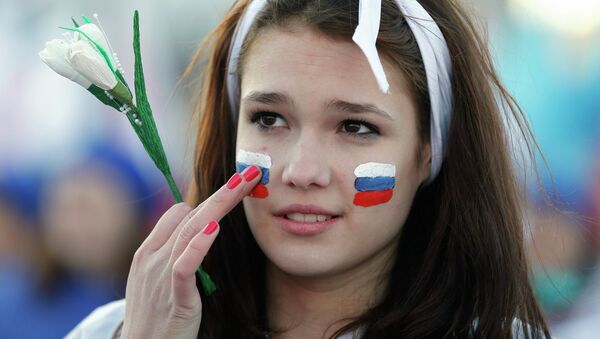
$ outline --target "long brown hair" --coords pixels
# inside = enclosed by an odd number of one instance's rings
[[[519,327],[527,337],[539,338],[550,333],[530,287],[523,238],[523,195],[512,167],[507,121],[514,121],[520,136],[524,138],[530,155],[537,147],[522,111],[500,82],[485,40],[464,7],[456,0],[420,0],[423,6],[439,25],[447,41],[451,56],[453,72],[452,84],[455,102],[447,145],[447,154],[438,178],[418,191],[410,213],[403,227],[388,290],[381,303],[368,310],[336,333],[363,328],[363,338],[405,338],[445,337],[512,338],[513,319],[521,320]],[[265,300],[265,257],[251,234],[242,207],[238,206],[221,221],[221,231],[203,264],[219,287],[211,297],[202,293],[203,315],[199,338],[264,338],[266,333],[275,333],[269,328]],[[250,1],[240,0],[235,3],[226,16],[198,48],[182,79],[194,78],[198,64],[203,66],[203,74],[195,108],[199,118],[195,157],[194,177],[188,195],[188,202],[195,206],[216,191],[234,171],[236,125],[231,115],[226,87],[226,68],[232,35],[238,20]],[[244,45],[245,51],[263,27],[287,25],[293,18],[333,38],[349,40],[357,24],[358,0],[270,0],[259,15]],[[419,137],[422,143],[429,141],[429,100],[423,63],[416,41],[394,0],[384,0],[377,48],[399,66],[413,85],[413,98],[417,104]]]

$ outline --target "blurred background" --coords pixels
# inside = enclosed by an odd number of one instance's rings
[[[191,172],[194,130],[190,123],[191,88],[176,84],[195,47],[224,14],[232,1],[186,0],[125,2],[113,0],[99,2],[26,0],[1,0],[0,5],[0,149],[0,338],[60,338],[96,307],[124,296],[125,277],[134,251],[165,210],[174,202],[166,185],[121,113],[101,104],[86,91],[50,70],[37,56],[48,40],[59,38],[63,31],[57,26],[70,26],[72,17],[97,13],[122,63],[128,83],[133,84],[132,17],[134,9],[140,9],[141,42],[148,94],[171,168],[183,192]],[[542,149],[553,178],[542,168],[541,184],[552,193],[551,201],[568,213],[559,214],[545,207],[543,196],[533,177],[523,181],[529,196],[527,242],[534,273],[531,279],[557,338],[598,338],[600,331],[600,65],[600,0],[469,0],[488,30],[492,51],[502,79],[524,109]]]

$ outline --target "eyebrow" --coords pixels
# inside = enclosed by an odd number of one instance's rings
[[[374,113],[392,121],[394,120],[390,114],[374,105],[369,103],[355,103],[337,99],[333,99],[326,104],[326,108],[342,112],[354,114]],[[285,94],[277,92],[267,92],[253,91],[242,99],[243,102],[256,102],[266,104],[281,104],[293,106],[294,104],[293,100]]]
[[[261,103],[266,104],[280,104],[293,105],[293,101],[286,95],[282,93],[274,92],[267,92],[253,91],[242,99],[243,103],[248,101]]]
[[[355,114],[369,113],[373,113],[381,116],[392,121],[394,120],[391,115],[387,112],[379,108],[373,104],[367,103],[354,103],[341,100],[331,100],[327,105],[328,109],[329,108],[335,109],[339,111],[344,112]]]

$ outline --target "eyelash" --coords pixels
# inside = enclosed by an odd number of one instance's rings
[[[360,119],[347,119],[340,122],[340,127],[346,124],[350,123],[362,125],[368,128],[371,132],[358,134],[353,132],[342,132],[357,138],[367,139],[372,138],[380,134],[379,129],[372,124],[364,120]],[[264,125],[260,122],[260,118],[266,116],[282,118],[280,114],[274,112],[266,111],[256,111],[250,114],[250,122],[257,126],[260,130],[270,131],[274,129],[274,127],[269,127]]]

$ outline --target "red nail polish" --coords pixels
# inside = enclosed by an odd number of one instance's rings
[[[255,178],[257,175],[261,173],[261,171],[255,166],[253,165],[248,167],[242,172],[242,174],[247,182],[248,180],[248,182]]]
[[[218,227],[219,226],[217,222],[213,220],[206,225],[202,232],[207,235],[209,235],[213,233]]]
[[[226,185],[227,188],[231,190],[238,186],[242,181],[242,180],[241,176],[237,173],[234,173],[228,181]]]

